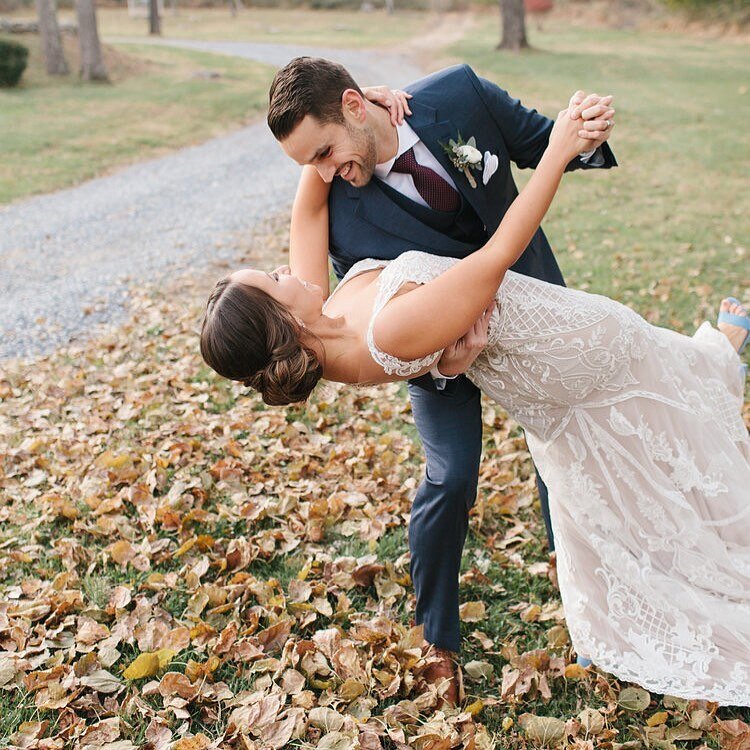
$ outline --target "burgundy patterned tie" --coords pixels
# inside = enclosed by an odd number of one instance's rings
[[[460,205],[460,197],[457,191],[443,178],[433,170],[418,163],[413,153],[413,149],[409,149],[396,159],[391,171],[408,174],[412,176],[416,189],[429,206],[435,210],[446,212],[456,211]]]

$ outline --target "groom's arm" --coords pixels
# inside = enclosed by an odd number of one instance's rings
[[[290,256],[289,263],[292,274],[303,280],[320,286],[327,298],[330,292],[330,282],[328,261],[329,229],[328,198],[331,186],[324,182],[314,167],[304,166],[292,209],[290,228]]]
[[[467,76],[501,133],[508,149],[510,158],[521,168],[535,168],[546,148],[553,125],[553,121],[537,112],[522,105],[520,101],[512,97],[497,85],[476,75],[469,66],[463,66]],[[610,168],[618,165],[608,144],[604,143],[588,158],[577,157],[571,161],[566,170],[597,168]]]

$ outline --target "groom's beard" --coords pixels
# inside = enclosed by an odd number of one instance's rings
[[[368,127],[361,130],[353,127],[346,123],[346,127],[354,150],[358,151],[361,155],[362,162],[354,165],[355,173],[355,178],[349,182],[356,187],[361,187],[369,183],[373,175],[377,162],[377,148],[375,136],[373,130]]]

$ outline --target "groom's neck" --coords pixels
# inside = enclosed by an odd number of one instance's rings
[[[370,102],[367,102],[367,113],[372,125],[376,141],[377,163],[380,164],[388,161],[396,156],[399,142],[397,128],[391,122],[390,115],[386,109]]]

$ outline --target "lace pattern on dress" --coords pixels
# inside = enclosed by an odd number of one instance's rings
[[[656,692],[750,706],[750,502],[750,441],[740,413],[744,393],[738,357],[718,330],[704,325],[692,338],[648,324],[642,317],[615,301],[508,272],[497,293],[488,344],[466,375],[526,429],[528,445],[549,491],[550,509],[558,556],[558,574],[567,623],[575,649],[605,670]],[[392,262],[381,275],[375,315],[406,280],[422,283],[447,270],[456,260],[411,252]],[[393,373],[412,374],[409,364],[392,359]]]

